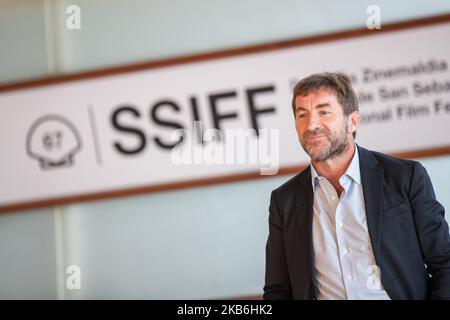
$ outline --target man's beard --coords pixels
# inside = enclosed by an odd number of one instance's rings
[[[347,136],[347,129],[348,127],[346,123],[338,133],[334,135],[327,129],[317,130],[313,132],[311,131],[305,133],[304,140],[300,139],[301,144],[305,151],[310,157],[312,161],[323,161],[334,158],[344,153],[349,147]],[[308,142],[307,138],[314,137],[317,136],[324,136],[324,138],[319,141]],[[318,147],[314,147],[315,144],[326,144],[319,150]]]

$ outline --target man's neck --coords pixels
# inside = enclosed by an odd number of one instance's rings
[[[340,177],[344,174],[352,160],[355,150],[354,142],[350,142],[347,150],[339,156],[329,159],[322,161],[311,161],[318,175],[327,178],[336,188],[339,184]]]

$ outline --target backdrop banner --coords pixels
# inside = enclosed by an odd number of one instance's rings
[[[169,183],[204,179],[259,171],[263,174],[275,174],[278,169],[307,163],[308,158],[300,146],[295,128],[290,94],[296,81],[310,74],[325,71],[342,71],[351,75],[359,99],[362,124],[357,133],[356,142],[365,147],[387,153],[422,150],[450,146],[450,22],[410,28],[367,36],[352,37],[242,55],[65,82],[3,92],[0,96],[0,135],[1,155],[0,178],[0,207],[22,203]],[[208,149],[208,145],[221,145],[222,149]]]

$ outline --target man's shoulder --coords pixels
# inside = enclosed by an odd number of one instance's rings
[[[375,160],[376,163],[383,168],[385,177],[388,176],[394,178],[394,180],[401,179],[411,175],[414,171],[415,168],[423,169],[422,165],[417,161],[398,157],[377,151],[367,149],[358,145],[358,149],[360,154],[360,162],[371,162]],[[278,187],[273,190],[273,193],[280,197],[291,195],[299,188],[306,183],[311,183],[311,172],[310,165],[307,165],[303,170]]]
[[[380,152],[371,150],[358,146],[360,150],[360,162],[367,161],[368,157],[371,156],[375,159],[378,165],[382,167],[384,171],[394,174],[412,173],[411,172],[416,165],[420,165],[421,164],[417,161],[409,159],[406,159]]]
[[[310,171],[310,167],[308,164],[301,172],[297,174],[281,185],[273,190],[274,193],[281,194],[289,194],[299,188],[301,183],[305,183],[309,182],[306,180],[311,179]]]
[[[360,162],[369,162],[375,160],[377,164],[382,167],[386,176],[400,179],[411,174],[416,166],[422,167],[420,162],[414,160],[402,158],[380,152],[367,149],[358,145],[358,147],[360,154]],[[310,165],[307,165],[303,170],[278,187],[273,190],[273,192],[279,195],[288,195],[293,193],[296,189],[300,187],[300,184],[311,183],[311,174]]]

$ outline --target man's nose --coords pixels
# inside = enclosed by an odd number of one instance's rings
[[[312,131],[311,132],[318,130],[320,127],[320,123],[319,119],[317,115],[311,114],[308,118],[307,127],[308,131]]]

